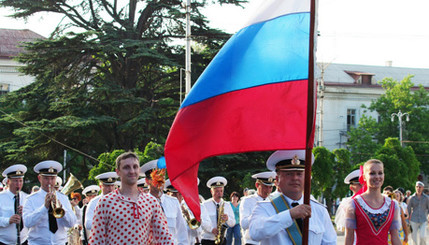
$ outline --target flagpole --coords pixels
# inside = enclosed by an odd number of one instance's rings
[[[191,27],[190,18],[191,0],[187,0],[186,5],[186,47],[185,72],[186,76],[185,77],[185,96],[187,96],[190,91],[191,87]]]
[[[314,63],[315,59],[314,55],[315,51],[315,44],[314,40],[316,37],[315,29],[316,13],[316,5],[315,0],[311,0],[310,13],[310,27],[309,50],[309,57],[308,80],[307,117],[306,149],[305,164],[305,174],[304,197],[304,204],[310,204],[311,180],[311,169],[313,141],[312,138],[313,128],[314,128],[315,94]],[[306,245],[308,244],[309,224],[309,219],[308,217],[304,219],[304,224],[302,244]]]

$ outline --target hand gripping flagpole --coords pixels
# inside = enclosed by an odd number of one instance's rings
[[[308,87],[307,120],[306,147],[305,160],[305,174],[304,197],[304,204],[310,204],[311,180],[311,172],[312,152],[314,135],[315,109],[315,90],[314,65],[315,57],[314,58],[315,50],[315,40],[317,33],[315,32],[316,14],[316,0],[311,0],[310,13],[310,21],[309,56],[309,60]],[[309,223],[309,219],[307,216],[304,220],[304,225],[302,241],[303,245],[308,245]]]

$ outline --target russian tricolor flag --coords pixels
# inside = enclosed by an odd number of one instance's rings
[[[219,155],[256,151],[264,151],[282,149],[306,149],[308,80],[309,75],[310,7],[310,0],[267,0],[252,19],[225,44],[200,77],[180,107],[168,136],[165,148],[165,155],[169,177],[173,184],[183,195],[187,204],[198,218],[200,216],[197,181],[199,162],[206,158]]]

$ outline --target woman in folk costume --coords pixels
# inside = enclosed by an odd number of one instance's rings
[[[354,196],[347,209],[346,218],[346,228],[345,245],[352,245],[355,239],[357,245],[372,244],[388,245],[388,235],[390,232],[392,245],[402,245],[398,233],[400,225],[400,206],[390,198],[382,195],[381,190],[384,180],[384,167],[382,161],[375,159],[370,159],[361,168],[360,181],[364,187]]]

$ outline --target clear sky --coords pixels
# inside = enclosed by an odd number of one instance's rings
[[[388,0],[319,0],[318,15],[318,28],[320,35],[318,39],[317,62],[325,62],[384,66],[387,61],[392,61],[394,66],[402,67],[429,68],[429,16],[427,12],[429,5],[429,0],[412,0],[406,1]],[[256,10],[258,5],[265,0],[250,0],[244,8],[228,6],[210,6],[205,13],[211,22],[211,26],[233,33],[240,29],[242,25],[249,15],[248,13]],[[0,9],[0,28],[23,29],[29,29],[47,37],[61,19],[59,15],[39,16],[33,17],[26,21],[22,20],[17,21],[4,16],[10,13],[7,9]]]

